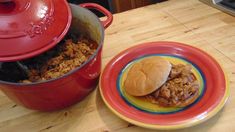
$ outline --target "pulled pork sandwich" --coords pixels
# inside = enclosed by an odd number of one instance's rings
[[[127,74],[126,79],[124,83],[125,91],[129,94],[133,96],[143,96],[149,101],[155,104],[166,107],[184,107],[189,105],[193,103],[199,96],[199,83],[194,75],[191,70],[192,69],[191,65],[187,64],[188,65],[179,64],[175,65],[166,60],[161,57],[156,56],[152,56],[141,60],[132,65]]]

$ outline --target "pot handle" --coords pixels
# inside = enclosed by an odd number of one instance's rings
[[[93,3],[82,3],[84,4],[79,4],[80,6],[88,9],[95,9],[99,11],[104,14],[107,18],[106,20],[102,21],[101,21],[104,27],[105,28],[106,28],[110,26],[113,20],[113,17],[112,12],[111,14],[108,10],[101,6],[97,4]]]

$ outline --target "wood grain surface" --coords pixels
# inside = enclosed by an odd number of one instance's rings
[[[114,15],[114,19],[113,23],[106,31],[105,40],[103,50],[103,68],[111,58],[112,58],[121,51],[127,48],[141,43],[153,41],[175,41],[189,44],[202,49],[210,54],[218,61],[219,61],[226,71],[230,80],[231,95],[225,107],[215,116],[202,124],[193,127],[180,130],[172,131],[170,132],[234,132],[235,130],[235,45],[235,18],[220,11],[204,4],[196,0],[171,0],[169,1],[140,8]],[[36,131],[45,132],[99,132],[111,132],[115,131],[122,132],[143,132],[154,131],[135,126],[128,123],[119,118],[115,115],[106,107],[101,98],[98,89],[96,89],[83,101],[73,106],[60,111],[52,112],[41,112],[29,110],[17,105],[0,92],[0,132],[32,132]]]

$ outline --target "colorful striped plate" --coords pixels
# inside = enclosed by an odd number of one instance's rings
[[[217,113],[224,105],[229,96],[228,81],[221,67],[211,56],[199,49],[184,44],[173,42],[154,42],[150,43],[147,43],[135,46],[124,51],[119,54],[110,61],[105,68],[100,78],[99,88],[100,88],[101,95],[106,105],[117,115],[121,118],[131,123],[142,127],[156,129],[176,129],[188,127],[198,124],[208,119]],[[134,97],[126,93],[123,84],[130,66],[140,60],[150,56],[160,56],[175,64],[192,64],[193,68],[192,70],[200,84],[200,97],[192,104],[184,108],[167,107],[162,107],[151,103],[140,97]]]

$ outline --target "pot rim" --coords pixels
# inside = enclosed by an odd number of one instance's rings
[[[4,81],[0,80],[0,84],[14,85],[17,86],[29,86],[34,85],[43,84],[59,80],[64,78],[74,73],[85,66],[88,63],[95,58],[95,55],[96,57],[98,53],[101,49],[103,45],[104,41],[104,27],[102,23],[98,17],[92,12],[88,9],[81,7],[78,5],[69,3],[70,6],[79,6],[77,7],[88,11],[90,14],[91,15],[96,19],[97,19],[97,20],[101,27],[101,39],[99,43],[98,41],[98,47],[95,52],[92,56],[88,58],[88,60],[83,63],[83,64],[76,68],[57,78],[50,79],[48,80],[44,80],[36,82],[28,83],[19,83]],[[59,43],[58,41],[57,45]],[[71,16],[73,16],[72,14]]]

